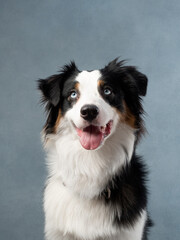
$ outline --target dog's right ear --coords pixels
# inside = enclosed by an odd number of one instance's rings
[[[53,75],[46,79],[39,79],[38,82],[38,88],[42,93],[43,97],[41,102],[53,104],[51,105],[56,106],[57,106],[60,101],[61,93],[61,89],[62,91],[64,81],[65,81],[74,74],[78,74],[79,70],[78,69],[73,61],[71,61],[70,64],[66,65],[60,70],[60,74]]]
[[[50,78],[44,79],[39,79],[38,82],[38,89],[42,92],[43,98],[42,97],[42,102],[48,102],[52,104],[55,106],[59,103],[60,99],[60,84],[62,81],[62,77],[60,73],[59,75],[55,75],[48,77]]]

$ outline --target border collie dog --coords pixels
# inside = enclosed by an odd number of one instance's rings
[[[126,66],[123,61],[115,59],[102,69],[90,71],[79,71],[74,62],[63,67],[59,73],[48,78],[38,80],[38,87],[42,93],[42,100],[46,107],[47,117],[42,136],[47,157],[48,175],[44,197],[45,225],[45,236],[47,240],[143,240],[147,239],[148,228],[151,224],[147,211],[146,169],[140,157],[136,155],[136,146],[144,132],[143,119],[142,96],[146,95],[147,77],[132,66]]]

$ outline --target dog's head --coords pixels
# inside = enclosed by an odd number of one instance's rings
[[[46,104],[46,109],[48,113],[48,117],[44,129],[45,135],[54,134],[60,137],[64,126],[68,127],[73,135],[79,139],[82,147],[88,150],[93,150],[101,147],[105,142],[107,138],[114,134],[119,123],[125,124],[133,130],[138,139],[143,130],[143,122],[141,117],[143,110],[141,103],[141,96],[145,96],[147,85],[147,77],[138,71],[135,67],[129,66],[124,66],[123,61],[118,62],[117,59],[111,62],[103,69],[91,71],[79,71],[74,62],[68,65],[64,66],[60,73],[52,76],[46,79],[39,79],[38,86],[43,95],[43,100]]]

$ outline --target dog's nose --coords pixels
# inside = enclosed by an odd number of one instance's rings
[[[99,110],[97,106],[96,105],[92,105],[88,104],[86,105],[85,105],[81,108],[80,113],[82,118],[88,121],[91,121],[95,119],[99,113]]]

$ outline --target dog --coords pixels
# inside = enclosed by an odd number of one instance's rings
[[[59,73],[48,78],[38,80],[38,88],[42,94],[42,98],[47,114],[47,119],[42,132],[42,136],[47,159],[48,175],[44,195],[45,229],[45,239],[50,240],[122,240],[147,240],[148,230],[151,224],[147,208],[147,197],[148,193],[146,185],[147,171],[142,159],[136,153],[136,147],[145,130],[143,119],[142,97],[146,95],[148,78],[133,66],[126,66],[125,61],[121,61],[117,58],[100,70],[86,71],[80,71],[74,62],[64,66]]]

